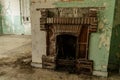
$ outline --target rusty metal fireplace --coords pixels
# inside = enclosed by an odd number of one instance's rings
[[[60,69],[67,70],[74,72],[81,73],[87,73],[92,74],[93,68],[93,61],[88,59],[89,51],[89,42],[90,34],[97,31],[97,22],[98,24],[97,15],[97,8],[49,8],[45,9],[45,8],[43,9],[39,9],[41,13],[40,24],[41,30],[46,31],[47,35],[46,36],[47,49],[46,47],[47,52],[46,55],[43,55],[42,60],[42,64],[43,68],[56,69],[56,70]]]

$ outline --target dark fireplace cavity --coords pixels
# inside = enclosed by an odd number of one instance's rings
[[[57,38],[56,43],[56,47],[57,59],[62,59],[75,60],[76,56],[76,49],[77,45],[76,47],[77,42],[77,38],[75,36],[69,35],[61,35],[57,36],[56,40]]]

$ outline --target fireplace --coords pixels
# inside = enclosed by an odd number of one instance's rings
[[[97,22],[98,24],[97,15],[97,8],[93,8],[87,7],[89,8],[50,8],[44,9],[46,8],[39,9],[41,13],[40,24],[40,26],[41,30],[46,31],[47,35],[46,34],[47,47],[46,49],[47,51],[46,55],[43,55],[42,60],[42,64],[43,68],[46,68],[60,70],[66,70],[72,72],[83,73],[87,73],[92,74],[93,68],[93,61],[88,59],[89,51],[89,42],[90,34],[97,31]]]

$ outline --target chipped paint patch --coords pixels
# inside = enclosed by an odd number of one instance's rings
[[[105,25],[101,22],[99,22],[98,25],[98,30],[101,31],[103,30],[104,26]]]
[[[110,45],[110,39],[107,35],[106,37],[106,34],[102,34],[100,35],[99,48],[103,47],[102,46],[106,48],[107,51],[109,51]]]

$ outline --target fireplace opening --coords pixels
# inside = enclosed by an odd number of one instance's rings
[[[76,36],[64,34],[65,35],[58,35],[56,38],[56,53],[57,51],[56,60],[56,69],[62,71],[60,70],[65,71],[74,72],[75,70],[75,66],[76,52],[77,48],[76,50],[77,46],[77,37]]]
[[[58,35],[56,39],[57,39],[56,42],[57,50],[56,48],[57,52],[57,59],[61,59],[74,60],[76,57],[76,43],[77,45],[76,41],[77,43],[77,37],[76,37],[72,35],[68,35],[64,34],[66,35]]]

